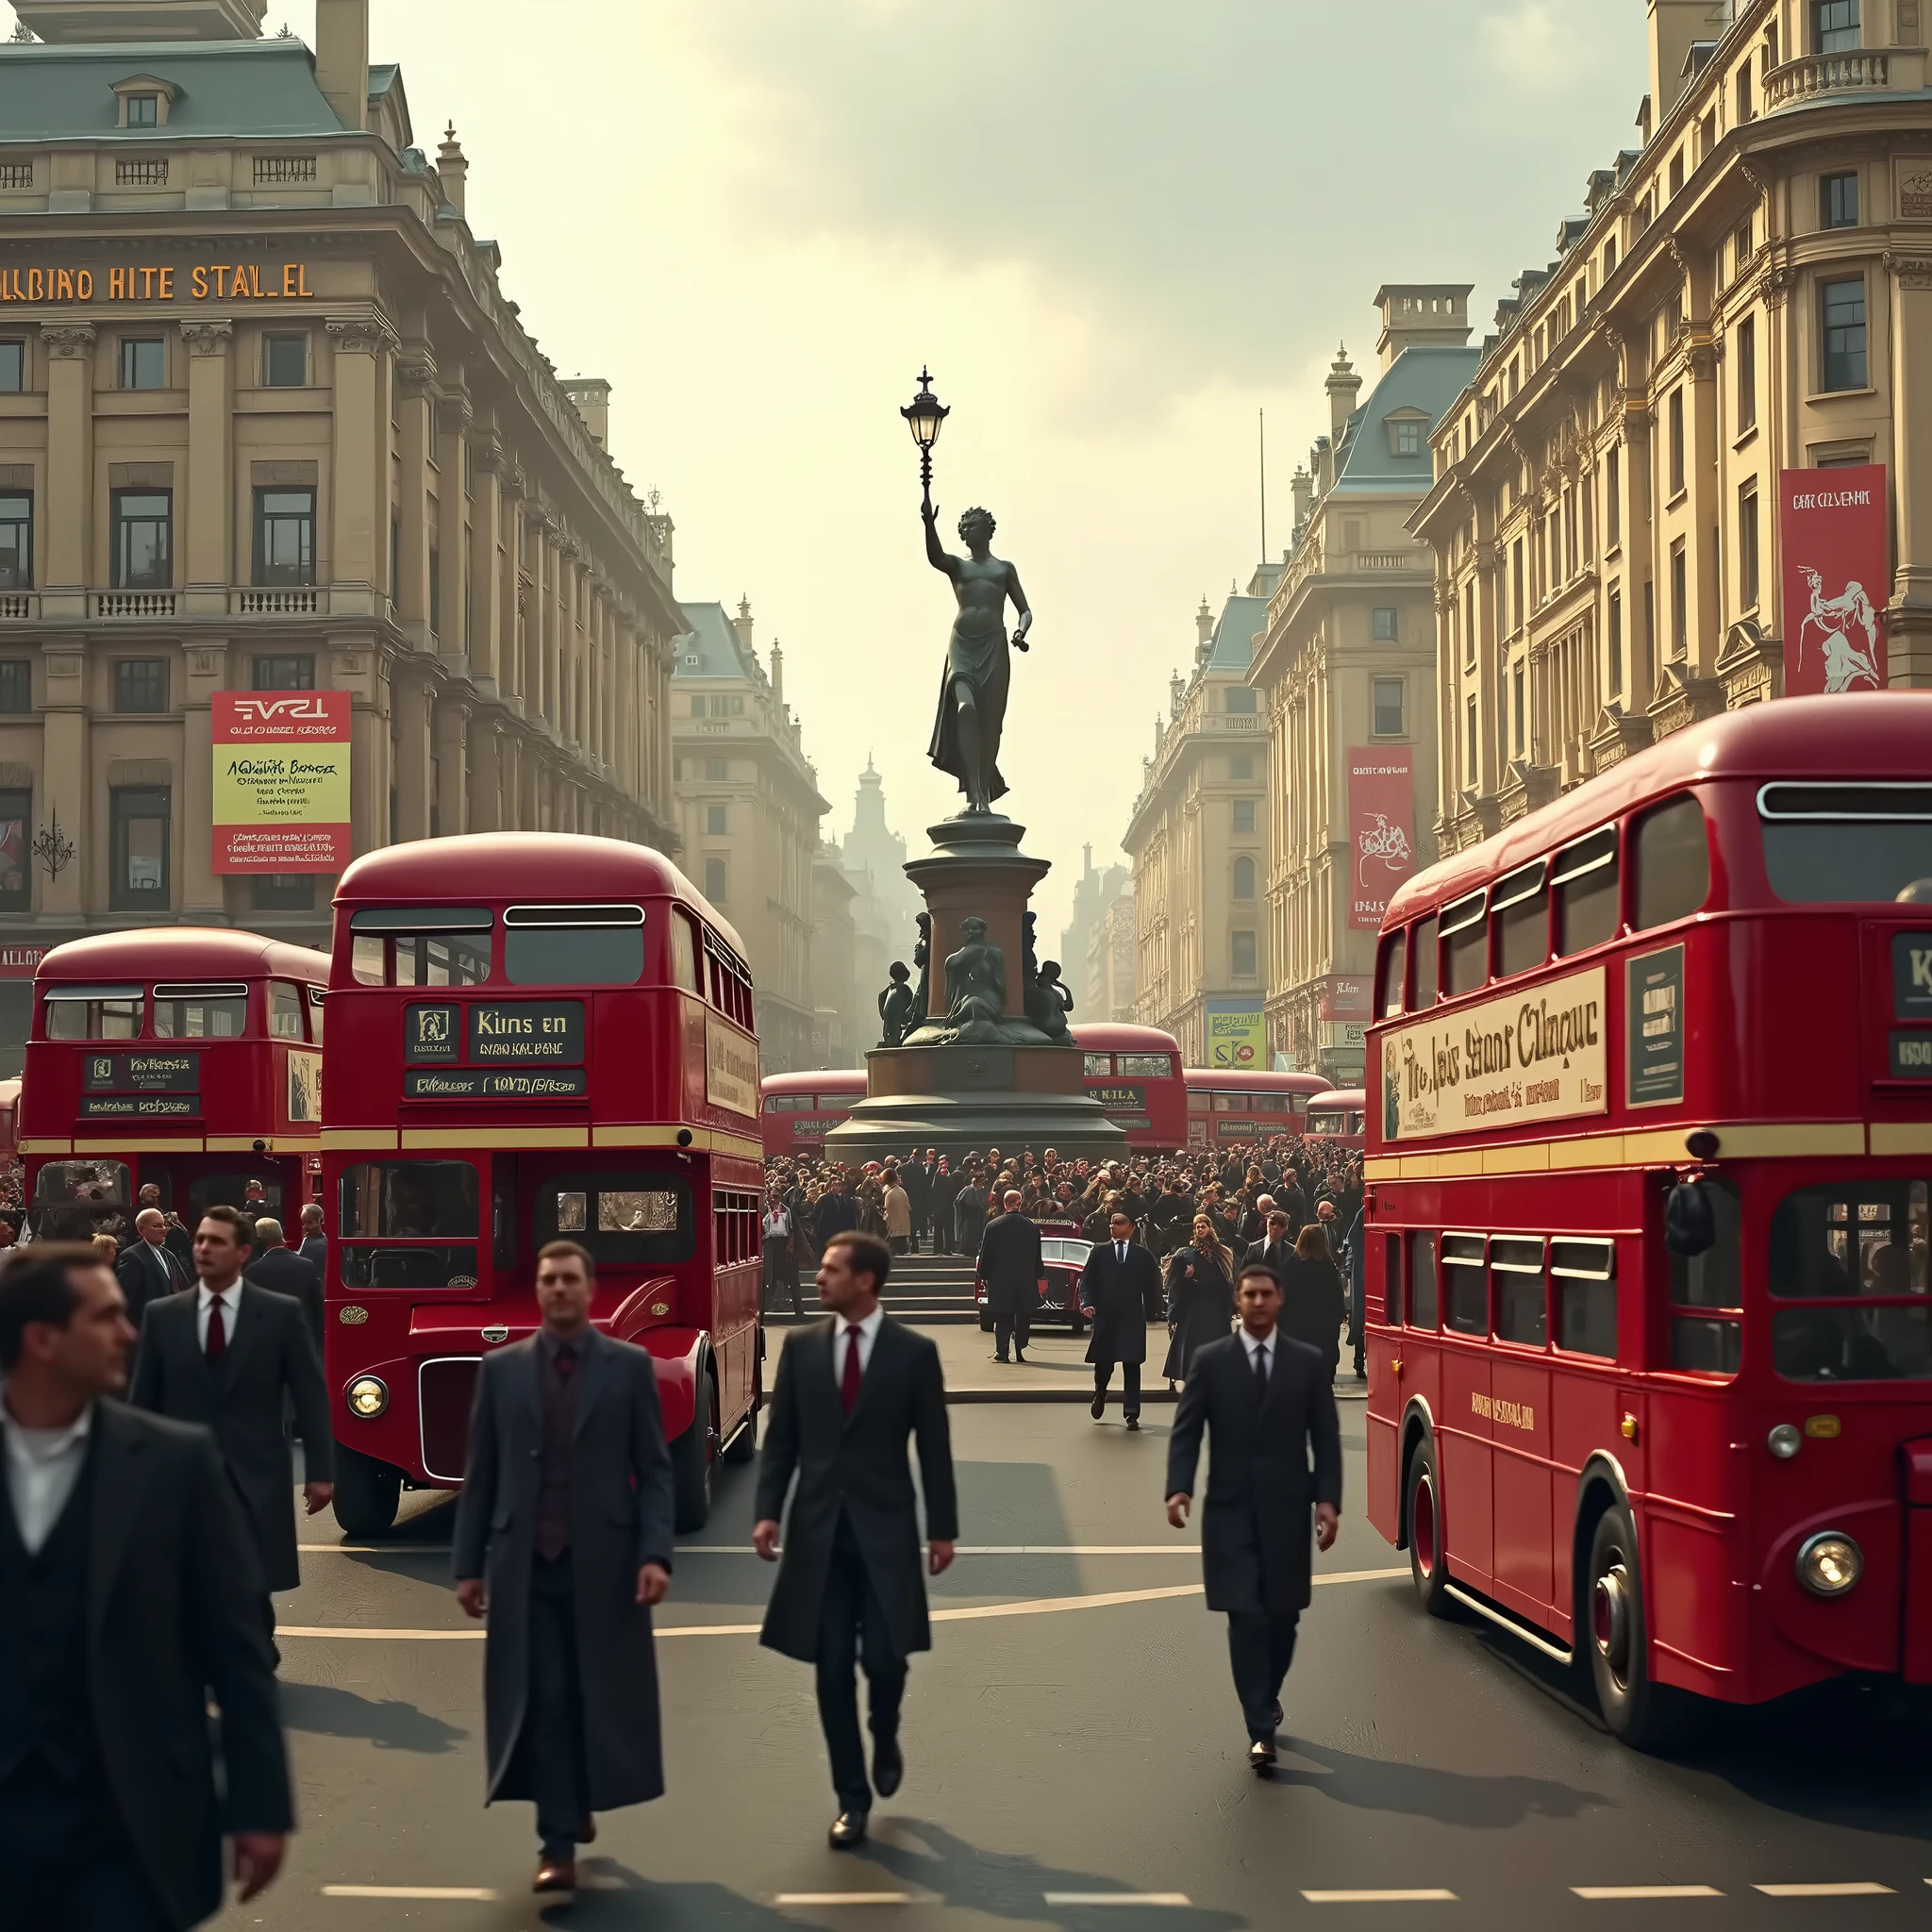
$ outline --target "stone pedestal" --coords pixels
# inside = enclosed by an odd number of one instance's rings
[[[828,1158],[857,1163],[931,1145],[955,1158],[969,1150],[1046,1148],[1088,1158],[1125,1158],[1126,1135],[1084,1091],[1084,1056],[1075,1045],[1053,1042],[1026,1017],[1024,921],[1031,892],[1051,866],[1020,851],[1024,827],[995,814],[965,814],[929,828],[933,850],[904,868],[925,898],[932,934],[926,1002],[905,1043],[867,1054],[868,1094],[825,1139]],[[983,921],[1005,963],[1006,1000],[1003,1019],[960,1031],[948,1022],[945,959],[962,946],[961,924],[970,918]]]

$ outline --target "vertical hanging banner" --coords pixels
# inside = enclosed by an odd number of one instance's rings
[[[1411,748],[1406,745],[1349,749],[1347,756],[1348,808],[1353,866],[1349,923],[1351,929],[1379,931],[1392,891],[1414,871]]]
[[[1786,691],[1788,696],[1884,689],[1888,677],[1883,619],[1890,584],[1886,469],[1882,464],[1852,467],[1782,471],[1778,479]]]
[[[336,874],[351,860],[350,743],[352,695],[345,691],[298,692],[216,692],[212,701],[212,870],[217,874]]]

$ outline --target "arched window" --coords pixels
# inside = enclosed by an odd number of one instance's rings
[[[714,905],[724,906],[728,900],[726,862],[723,858],[707,858],[705,865],[705,897]]]
[[[1232,876],[1232,895],[1238,901],[1253,900],[1256,895],[1256,866],[1253,858],[1242,856],[1235,858]]]

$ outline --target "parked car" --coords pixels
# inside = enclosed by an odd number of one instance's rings
[[[1077,1224],[1071,1222],[1041,1222],[1041,1226],[1043,1277],[1040,1285],[1040,1301],[1033,1319],[1036,1325],[1047,1320],[1065,1320],[1075,1336],[1085,1333],[1086,1323],[1080,1312],[1077,1291],[1080,1275],[1092,1244],[1077,1235]],[[992,1331],[993,1316],[987,1309],[986,1284],[975,1274],[974,1294],[982,1332]]]

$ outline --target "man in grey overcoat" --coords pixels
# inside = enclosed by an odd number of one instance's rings
[[[534,1336],[487,1356],[480,1365],[454,1544],[458,1597],[471,1617],[490,1616],[485,1658],[487,1799],[533,1799],[541,1851],[532,1890],[547,1892],[575,1889],[575,1846],[594,1839],[592,1813],[654,1799],[664,1790],[651,1610],[667,1593],[673,1557],[674,1484],[651,1356],[605,1336],[590,1324],[596,1264],[578,1243],[559,1240],[539,1252],[536,1289],[541,1324]]]
[[[835,1849],[863,1843],[873,1794],[893,1796],[904,1774],[897,1729],[909,1655],[931,1646],[920,1557],[920,1528],[907,1444],[917,1440],[932,1575],[949,1567],[958,1528],[941,1362],[931,1339],[888,1318],[878,1301],[893,1257],[878,1238],[850,1231],[827,1241],[817,1278],[820,1300],[833,1319],[789,1334],[778,1367],[759,1473],[753,1540],[760,1557],[774,1561],[787,1492],[797,1474],[781,1566],[759,1640],[764,1646],[817,1666],[817,1695],[840,1807],[828,1838]],[[858,1715],[854,1654],[864,1662],[874,1751],[869,1781]]]
[[[1231,1336],[1203,1345],[1195,1355],[1171,1432],[1167,1481],[1167,1514],[1174,1528],[1186,1526],[1204,1428],[1212,1434],[1209,1478],[1201,1528],[1207,1607],[1227,1615],[1230,1665],[1250,1740],[1249,1763],[1262,1776],[1274,1765],[1281,1687],[1292,1658],[1299,1615],[1311,1600],[1310,1531],[1322,1551],[1331,1547],[1339,1527],[1342,1474],[1339,1424],[1327,1363],[1315,1349],[1284,1334],[1276,1324],[1283,1297],[1272,1270],[1251,1262],[1241,1270],[1237,1297],[1241,1324]]]

